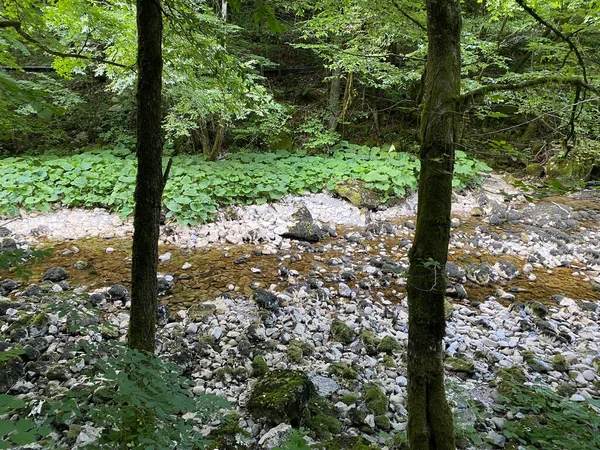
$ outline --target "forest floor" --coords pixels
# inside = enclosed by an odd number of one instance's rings
[[[262,355],[270,369],[298,370],[309,375],[319,394],[333,403],[341,429],[312,430],[321,441],[331,433],[363,438],[381,448],[394,448],[387,433],[402,432],[405,427],[407,308],[405,294],[407,258],[415,227],[416,197],[410,197],[402,204],[368,216],[352,205],[324,194],[314,194],[267,205],[227,208],[216,223],[190,228],[169,224],[162,227],[160,257],[161,301],[170,312],[160,320],[158,354],[177,363],[194,382],[193,394],[212,393],[228,398],[239,413],[239,448],[259,449],[280,445],[290,431],[245,410],[256,381],[251,364],[256,355]],[[600,190],[591,190],[530,203],[498,175],[492,175],[481,188],[454,196],[450,251],[446,346],[449,394],[460,427],[476,426],[486,441],[477,448],[505,446],[504,423],[515,418],[499,408],[494,382],[503,368],[523,367],[529,380],[562,389],[574,403],[600,397],[600,335],[598,302],[600,298]],[[2,290],[1,331],[9,341],[41,347],[35,361],[24,362],[18,377],[2,381],[10,392],[31,399],[49,398],[83,383],[82,367],[73,364],[83,353],[65,350],[77,339],[124,341],[128,322],[128,297],[132,225],[105,211],[61,210],[46,214],[28,215],[4,223],[3,245],[11,238],[20,245],[53,247],[52,256],[31,266],[33,285],[4,283],[12,274],[0,272]],[[48,322],[37,328],[21,318],[35,315],[54,299],[87,311],[83,298],[93,299],[95,313],[118,330],[91,333],[86,325],[74,332],[66,329],[69,318],[50,313]],[[315,244],[280,237],[294,221],[292,215],[302,203],[330,233]],[[368,404],[365,393],[370,381],[377,381],[389,402],[385,411],[378,411]],[[69,279],[39,282],[50,267],[65,267]],[[85,436],[55,435],[56,439],[71,447],[95,434],[92,426]],[[349,338],[340,338],[332,329],[339,320],[348,327]],[[274,294],[272,306],[256,300],[268,293]],[[475,401],[485,413],[475,414]],[[388,347],[379,345],[386,336]]]

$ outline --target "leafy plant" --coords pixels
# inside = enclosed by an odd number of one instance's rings
[[[272,450],[310,450],[311,448],[307,441],[304,438],[306,434],[302,429],[298,430],[293,428],[288,438],[282,447],[276,447]]]
[[[12,270],[15,276],[20,277],[27,281],[31,275],[31,269],[26,265],[29,263],[36,263],[42,261],[51,255],[53,249],[41,249],[37,250],[16,248],[18,249],[8,249],[0,252],[0,270],[5,271]]]
[[[227,400],[208,394],[195,398],[190,395],[191,381],[180,376],[177,366],[164,363],[157,357],[134,350],[117,350],[118,356],[98,361],[99,371],[82,390],[69,392],[65,399],[56,402],[49,408],[47,421],[55,424],[91,421],[95,427],[104,428],[97,447],[103,449],[122,448],[127,447],[153,449],[172,449],[177,448],[190,449],[203,448],[208,443],[201,434],[198,426],[212,420],[220,410],[229,406]]]
[[[600,448],[600,408],[600,401],[591,399],[587,402],[580,403],[569,401],[548,387],[536,385],[524,385],[514,377],[506,376],[501,382],[505,410],[518,414],[516,420],[505,422],[504,436],[516,443],[522,444],[526,450],[545,449],[543,450],[591,450]]]
[[[9,417],[0,419],[0,449],[6,449],[17,445],[21,446],[30,444],[50,433],[50,429],[46,426],[39,426],[33,419],[23,418],[12,419],[11,416],[15,413],[26,408],[25,402],[10,395],[2,394],[0,397],[0,417]]]
[[[400,197],[416,188],[419,166],[417,156],[373,147],[361,146],[342,141],[331,148],[331,156],[310,156],[305,152],[292,153],[282,150],[272,153],[242,152],[230,155],[224,161],[208,162],[201,156],[175,156],[163,199],[166,215],[185,225],[193,225],[211,221],[218,207],[233,204],[264,203],[279,199],[285,195],[307,192],[319,192],[325,188],[333,190],[337,182],[352,178],[363,181],[366,186],[382,194],[384,201],[390,197]],[[121,146],[112,150],[96,150],[68,157],[51,156],[8,158],[0,160],[0,169],[4,175],[0,183],[0,213],[17,214],[19,209],[49,211],[54,203],[72,207],[104,207],[115,211],[126,217],[132,215],[136,165],[134,156]],[[457,152],[455,187],[461,189],[477,180],[482,171],[490,168],[461,152]]]

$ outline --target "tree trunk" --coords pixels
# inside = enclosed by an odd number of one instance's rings
[[[136,148],[138,164],[135,193],[134,230],[132,256],[132,291],[131,312],[128,342],[130,348],[153,353],[155,349],[158,249],[160,212],[163,187],[162,160],[161,101],[162,77],[162,18],[159,0],[137,0],[138,53],[137,60],[138,71],[137,92],[137,144]]]
[[[329,129],[334,132],[337,128],[340,112],[341,78],[342,72],[340,68],[336,68],[333,73],[330,86],[329,99],[328,109],[330,114],[329,123]]]
[[[445,397],[442,343],[445,332],[444,303],[446,286],[445,273],[450,232],[452,182],[458,118],[457,108],[460,95],[460,35],[461,21],[459,0],[427,0],[428,34],[429,39],[421,133],[422,139],[420,155],[421,167],[419,180],[417,226],[413,245],[409,254],[410,266],[407,286],[409,311],[408,372],[408,437],[411,450],[455,450],[452,414]]]

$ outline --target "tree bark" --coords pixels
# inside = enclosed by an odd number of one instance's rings
[[[163,191],[161,109],[162,71],[162,18],[159,0],[137,0],[138,53],[137,60],[138,69],[137,92],[137,144],[136,148],[138,164],[135,193],[134,231],[132,255],[132,291],[131,312],[128,344],[130,348],[154,354],[155,345],[157,286],[158,247],[161,200]]]
[[[340,68],[336,68],[333,73],[330,86],[329,99],[328,109],[330,114],[329,123],[329,129],[334,132],[337,128],[339,119],[341,104],[340,106],[341,86],[341,80],[342,72]]]
[[[460,39],[461,17],[459,0],[427,0],[428,57],[426,66],[425,89],[421,133],[422,140],[420,153],[421,167],[419,180],[417,224],[413,245],[409,253],[410,264],[407,287],[409,311],[408,370],[408,439],[411,450],[455,450],[452,414],[445,398],[442,342],[445,332],[444,302],[446,286],[445,271],[450,233],[452,183],[460,94]]]

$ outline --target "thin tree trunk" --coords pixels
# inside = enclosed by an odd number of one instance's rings
[[[409,255],[410,264],[407,289],[409,310],[408,373],[408,437],[411,450],[455,450],[452,414],[445,397],[442,343],[445,332],[444,303],[446,285],[445,274],[450,233],[452,182],[458,118],[457,109],[460,96],[460,35],[461,21],[459,0],[427,0],[427,6],[429,46],[426,70],[425,91],[421,130],[422,140],[420,155],[421,167],[419,180],[417,225],[414,242]]]
[[[155,351],[158,248],[160,213],[163,188],[162,156],[161,103],[162,75],[162,18],[159,0],[137,0],[138,52],[137,62],[138,68],[137,95],[137,144],[136,148],[138,163],[135,194],[134,230],[132,256],[132,291],[131,312],[128,344],[130,348],[152,353]]]
[[[330,113],[329,124],[329,129],[334,132],[337,128],[340,112],[341,78],[342,72],[340,68],[336,68],[333,73],[330,88],[328,109]]]

